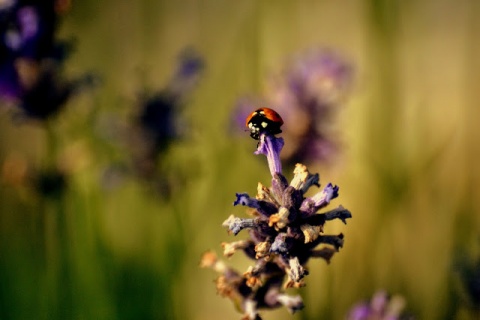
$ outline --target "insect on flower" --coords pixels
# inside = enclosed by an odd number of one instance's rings
[[[263,107],[265,108],[260,108],[251,113],[246,119],[246,126],[250,131],[250,136],[254,139],[258,141],[261,133],[267,133],[273,135],[281,133],[282,131],[280,128],[284,123],[282,118],[277,112],[272,109]]]

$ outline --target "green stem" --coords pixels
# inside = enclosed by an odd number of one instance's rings
[[[45,253],[46,279],[49,287],[47,307],[48,318],[54,318],[65,319],[72,318],[73,303],[71,286],[72,284],[70,251],[70,231],[67,213],[65,206],[65,197],[64,190],[47,195],[42,195],[43,210],[45,227]],[[45,122],[45,138],[46,148],[45,161],[43,169],[43,174],[57,173],[58,140],[51,120]]]

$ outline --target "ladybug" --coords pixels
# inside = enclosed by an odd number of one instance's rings
[[[250,136],[254,139],[258,141],[261,133],[267,133],[273,135],[283,132],[280,128],[284,123],[282,119],[279,114],[275,111],[269,108],[265,108],[260,108],[254,111],[247,117],[246,122],[246,126],[250,132]]]

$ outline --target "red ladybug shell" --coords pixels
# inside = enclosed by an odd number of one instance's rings
[[[251,121],[253,117],[257,116],[262,115],[269,120],[276,123],[281,126],[284,122],[280,115],[274,110],[269,108],[264,107],[256,110],[249,115],[246,120],[246,126],[248,127],[249,122]]]
[[[260,133],[268,133],[274,135],[282,132],[280,128],[284,123],[282,118],[277,112],[272,109],[268,108],[259,108],[253,112],[247,117],[246,122],[246,126],[250,131],[251,137],[257,140],[259,139]]]

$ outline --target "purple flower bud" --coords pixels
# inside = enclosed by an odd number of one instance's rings
[[[22,34],[22,38],[26,39],[34,37],[38,33],[39,29],[39,17],[37,12],[34,7],[26,6],[18,10],[18,19],[20,27]]]
[[[278,138],[272,135],[261,134],[257,149],[254,153],[256,155],[260,154],[264,154],[267,158],[268,164],[272,177],[275,177],[275,174],[279,173],[280,175],[282,172],[282,168],[280,158],[280,152],[284,146],[284,142],[283,138]]]
[[[369,317],[371,313],[369,308],[367,304],[362,303],[362,304],[357,305],[351,310],[349,315],[347,316],[348,320],[367,320]]]
[[[66,79],[62,76],[63,72],[63,63],[68,53],[70,47],[69,43],[57,39],[56,33],[60,18],[57,1],[6,1],[0,8],[2,28],[0,28],[0,50],[2,54],[0,65],[0,99],[8,101],[18,106],[23,117],[44,120],[54,115],[65,106],[71,97],[81,89],[92,84],[92,76],[88,74],[72,79]]]
[[[233,204],[234,206],[239,205],[250,207],[256,209],[258,213],[262,214],[262,215],[267,217],[274,213],[278,210],[276,206],[273,204],[269,202],[252,198],[250,198],[248,194],[244,193],[236,193],[236,195],[237,199],[235,200]]]
[[[398,295],[390,297],[385,291],[377,291],[369,302],[362,302],[354,306],[350,311],[346,318],[348,320],[389,320],[412,319],[414,318],[407,314],[403,310],[405,306],[405,299]]]
[[[331,200],[337,197],[339,188],[338,186],[333,186],[330,182],[324,189],[324,190],[311,197],[304,200],[300,208],[300,209],[304,214],[304,216],[314,215],[318,210],[324,207],[329,204]]]

